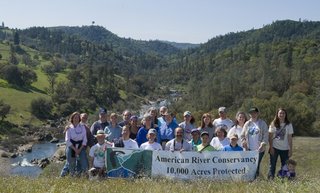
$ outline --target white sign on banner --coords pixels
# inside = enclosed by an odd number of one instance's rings
[[[153,151],[152,162],[152,176],[162,176],[180,179],[196,179],[203,178],[217,180],[222,180],[245,181],[254,180],[258,163],[258,151],[222,151],[204,152],[200,153],[196,152],[182,152],[174,151],[176,152],[166,151]]]

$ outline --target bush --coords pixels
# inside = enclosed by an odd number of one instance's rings
[[[0,122],[1,122],[5,119],[7,114],[10,112],[11,106],[7,104],[4,103],[3,100],[0,100],[0,120],[1,118]]]
[[[51,101],[44,98],[39,98],[31,101],[31,114],[40,119],[47,119],[52,117],[51,113],[53,108],[53,105]]]

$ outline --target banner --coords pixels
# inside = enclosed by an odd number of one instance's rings
[[[258,163],[258,151],[218,151],[198,153],[199,152],[179,152],[157,151],[153,151],[152,170],[152,176],[162,176],[180,179],[196,179],[203,178],[217,180],[224,180],[243,181],[254,180],[256,172]]]
[[[136,149],[138,150],[129,150],[122,148],[107,148],[106,155],[106,161],[107,175],[110,177],[121,177],[125,178],[130,177],[147,176],[151,176],[152,155],[152,151],[144,150]]]
[[[106,152],[107,175],[110,177],[136,177],[141,176],[158,177],[156,176],[167,177],[177,179],[197,179],[202,178],[216,180],[248,181],[255,178],[258,162],[258,151],[242,151],[244,152],[236,151],[230,152],[218,151],[198,153],[198,152],[177,152],[166,151],[134,150],[128,150],[121,148],[108,148]]]

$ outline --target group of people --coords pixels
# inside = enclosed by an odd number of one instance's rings
[[[61,172],[61,176],[65,176],[68,172],[72,175],[79,173],[85,173],[89,170],[89,175],[93,176],[98,174],[103,177],[106,171],[104,155],[107,147],[119,147],[129,149],[164,150],[173,151],[195,151],[199,152],[212,151],[258,151],[259,153],[257,176],[259,175],[260,164],[269,144],[270,163],[268,176],[269,180],[275,177],[276,164],[279,156],[281,160],[281,169],[277,175],[281,177],[289,177],[291,180],[295,175],[294,167],[297,163],[290,159],[292,152],[292,142],[293,128],[288,118],[286,110],[282,108],[278,109],[273,120],[268,127],[265,121],[259,118],[260,111],[257,107],[253,107],[248,111],[249,119],[246,112],[238,112],[235,117],[235,122],[227,117],[227,111],[226,107],[218,108],[219,118],[213,120],[212,115],[208,113],[202,114],[200,127],[196,127],[195,120],[190,111],[183,112],[183,121],[179,124],[174,114],[169,111],[167,107],[164,106],[159,109],[159,117],[157,108],[151,107],[142,118],[140,126],[138,116],[134,115],[128,110],[123,111],[123,120],[119,122],[117,114],[111,112],[109,121],[106,108],[99,108],[99,120],[95,122],[89,127],[87,122],[88,116],[85,112],[81,114],[77,112],[73,113],[70,117],[70,124],[65,128],[66,152],[67,161]]]

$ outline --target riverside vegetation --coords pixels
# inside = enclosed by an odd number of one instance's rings
[[[229,192],[233,193],[246,192],[264,192],[268,193],[275,192],[320,192],[319,172],[320,164],[318,157],[318,153],[320,150],[320,142],[319,138],[301,137],[294,137],[293,148],[293,159],[297,160],[298,164],[296,169],[297,173],[297,178],[293,181],[289,181],[277,179],[271,181],[267,180],[267,174],[269,155],[265,156],[262,163],[261,176],[256,180],[252,182],[220,182],[203,180],[193,181],[187,181],[171,180],[162,178],[152,179],[148,178],[134,179],[108,179],[100,181],[90,181],[85,178],[72,178],[68,177],[62,178],[58,177],[62,165],[57,164],[53,164],[46,168],[39,178],[34,179],[23,177],[0,177],[0,192],[8,193],[15,192],[30,192],[34,193],[51,192],[127,192],[213,192]]]

